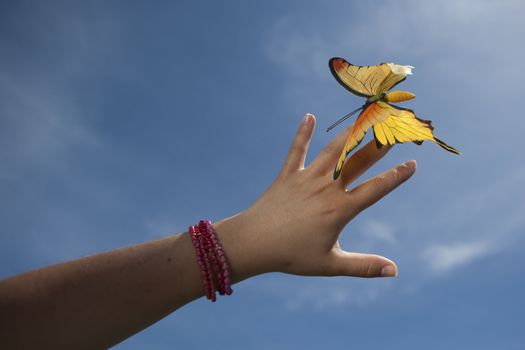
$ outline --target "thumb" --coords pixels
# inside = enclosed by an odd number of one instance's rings
[[[332,271],[334,271],[336,275],[341,275],[359,277],[393,277],[397,276],[397,267],[395,263],[388,259],[379,255],[348,252],[341,250],[335,250],[332,259]]]

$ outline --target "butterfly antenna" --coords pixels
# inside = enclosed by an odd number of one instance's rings
[[[364,106],[361,107],[351,112],[340,119],[333,124],[329,126],[326,130],[326,132],[328,132],[344,121],[352,116],[356,113],[364,108]]]

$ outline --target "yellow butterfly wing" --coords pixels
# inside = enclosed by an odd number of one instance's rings
[[[431,121],[419,119],[412,110],[395,106],[384,102],[377,102],[378,107],[385,111],[389,116],[385,119],[373,125],[374,135],[378,146],[385,145],[393,145],[397,143],[412,142],[419,144],[426,140],[434,142],[446,150],[456,154],[461,154],[458,150],[446,144],[446,143],[434,136],[433,132],[434,128],[431,124]]]
[[[402,66],[389,63],[384,63],[374,66],[360,66],[354,65],[339,57],[334,57],[329,60],[329,66],[332,73],[335,78],[341,85],[354,94],[363,97],[371,97],[387,91],[397,84],[406,79],[407,74],[411,74],[411,66]]]
[[[413,111],[408,109],[402,108],[380,101],[366,105],[353,126],[337,163],[334,173],[334,179],[337,179],[341,172],[346,158],[350,152],[358,146],[369,129],[373,128],[375,140],[378,147],[385,145],[393,145],[397,143],[413,142],[419,145],[426,140],[432,141],[448,151],[456,154],[460,154],[460,152],[434,136],[431,121],[424,120],[417,118]]]

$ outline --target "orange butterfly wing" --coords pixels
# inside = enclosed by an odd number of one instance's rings
[[[387,111],[379,106],[378,101],[367,105],[358,117],[352,127],[334,171],[334,179],[337,179],[343,167],[343,165],[348,154],[360,144],[367,131],[376,124],[385,121],[389,116]]]

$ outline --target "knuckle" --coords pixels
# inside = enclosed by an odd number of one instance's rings
[[[398,181],[399,177],[399,174],[397,170],[394,170],[389,172],[383,176],[379,177],[373,182],[375,189],[379,192],[387,192],[391,190],[395,185]]]
[[[373,266],[371,265],[373,264],[368,264],[366,270],[366,272],[365,276],[367,277],[371,277],[375,276],[375,270]]]
[[[328,154],[334,154],[332,153],[336,152],[336,146],[333,144],[332,143],[328,144],[323,150],[323,153]]]
[[[296,140],[296,142],[294,142],[290,148],[289,155],[294,155],[300,152],[302,145],[299,141],[300,140]]]
[[[374,191],[380,193],[385,192],[386,189],[388,185],[387,181],[382,177],[375,179],[372,183],[372,184]]]
[[[370,265],[365,261],[361,261],[357,270],[358,275],[364,277],[368,277],[370,272]]]
[[[363,277],[375,277],[378,275],[376,266],[371,262],[369,261],[363,261],[360,268],[360,275]]]

